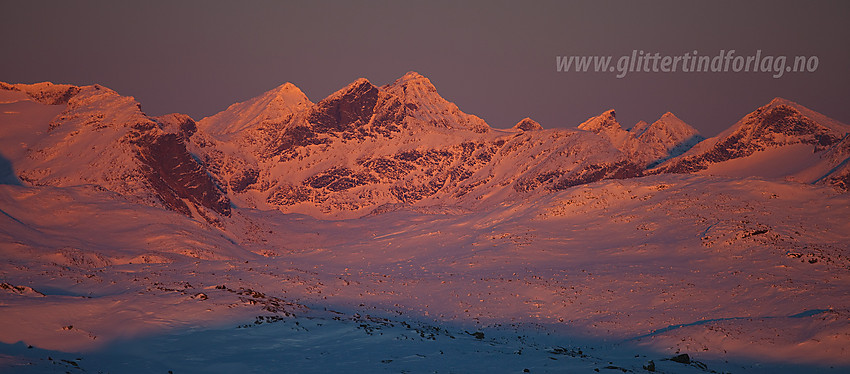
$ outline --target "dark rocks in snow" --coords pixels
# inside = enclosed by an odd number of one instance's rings
[[[382,157],[362,162],[362,166],[368,169],[376,175],[383,181],[390,181],[404,178],[409,172],[415,169],[415,166],[411,165],[410,163],[383,157]]]
[[[680,354],[670,358],[669,360],[672,361],[684,364],[690,364],[691,360],[688,354]]]
[[[644,168],[624,160],[615,163],[597,164],[593,164],[587,165],[572,171],[554,170],[541,173],[531,178],[525,178],[518,181],[514,184],[514,189],[518,192],[528,192],[542,188],[551,191],[561,191],[576,186],[590,183],[606,179],[624,179],[637,177],[642,175],[643,169]]]
[[[367,124],[370,120],[378,100],[379,89],[364,79],[361,79],[349,86],[345,92],[338,96],[332,96],[318,103],[313,111],[308,115],[308,122],[314,125],[315,130],[321,133],[346,131]]]
[[[275,140],[271,142],[267,149],[263,154],[264,157],[268,158],[280,155],[283,159],[293,158],[296,148],[312,145],[326,144],[330,142],[328,139],[319,137],[310,127],[303,125],[299,125],[287,128],[281,132]]]
[[[187,200],[199,206],[205,207],[225,216],[230,216],[230,201],[226,195],[221,192],[203,166],[196,161],[188,152],[185,144],[177,134],[166,134],[158,133],[156,127],[152,123],[135,125],[132,143],[138,147],[137,157],[146,168],[144,176],[159,197],[168,208],[182,213],[191,216],[192,212],[183,199]]]
[[[348,168],[344,167],[335,167],[321,172],[305,180],[303,184],[315,189],[320,189],[324,188],[335,192],[344,191],[359,186],[377,182],[376,178],[365,172],[355,172]]]
[[[309,187],[297,185],[292,185],[285,183],[281,183],[272,190],[267,200],[271,204],[282,206],[290,206],[295,204],[312,200],[316,194]]]
[[[37,296],[42,297],[46,295],[28,286],[18,286],[5,282],[0,283],[0,290],[11,293],[21,295]]]
[[[258,182],[259,176],[259,171],[254,168],[248,168],[241,171],[230,179],[229,184],[231,190],[236,193],[240,193],[246,191],[248,187],[253,185]]]

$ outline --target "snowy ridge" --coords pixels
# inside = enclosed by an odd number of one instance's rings
[[[730,128],[717,136],[703,141],[681,156],[670,160],[652,172],[692,173],[696,172],[718,175],[741,176],[745,175],[789,179],[809,183],[817,181],[829,183],[824,174],[847,160],[833,151],[850,131],[850,127],[788,100],[777,98],[766,105],[747,115]]]
[[[27,184],[63,187],[85,185],[115,192],[135,201],[151,205],[162,206],[190,215],[194,212],[211,220],[216,220],[203,211],[208,208],[218,214],[229,215],[230,203],[226,196],[221,194],[206,173],[202,165],[198,164],[187,151],[182,139],[187,135],[167,134],[156,120],[145,115],[135,100],[98,85],[73,88],[76,93],[64,103],[64,110],[47,123],[35,121],[26,124],[31,137],[21,144],[21,151],[13,161],[19,179]],[[14,113],[2,119],[9,124],[3,130],[12,132],[20,121],[29,122],[29,117],[47,118],[42,113],[53,114],[59,105],[44,105],[31,108],[30,113]],[[42,85],[37,87],[48,88],[47,94],[34,90],[29,96],[48,97],[56,85]]]
[[[199,133],[192,138],[193,148],[238,206],[339,217],[353,217],[368,214],[376,208],[390,204],[476,204],[486,199],[521,198],[530,192],[543,193],[609,177],[629,178],[640,172],[620,153],[597,137],[568,130],[546,130],[527,135],[492,129],[477,117],[465,114],[441,97],[428,79],[412,71],[389,85],[378,88],[362,77],[303,111],[291,114],[281,122],[263,122],[236,135],[233,142],[203,134],[206,119],[201,121]],[[224,118],[234,115],[236,106],[211,118]],[[541,130],[542,126],[530,120],[524,122],[529,130]],[[243,117],[240,123],[257,122],[257,118]]]
[[[197,123],[182,114],[149,119],[134,100],[97,85],[76,89],[65,111],[49,124],[50,140],[41,146],[41,165],[75,159],[77,153],[93,167],[78,173],[72,166],[45,168],[31,159],[18,165],[18,177],[27,183],[56,185],[95,184],[116,192],[148,191],[147,201],[162,200],[168,206],[190,215],[195,214],[182,200],[188,198],[194,204],[227,215],[231,199],[238,206],[343,218],[365,215],[382,206],[398,204],[424,206],[439,204],[470,208],[484,203],[526,198],[608,178],[620,179],[658,173],[706,170],[717,161],[734,161],[722,171],[714,166],[710,171],[733,176],[754,175],[842,185],[843,172],[836,169],[846,159],[834,152],[822,153],[841,139],[837,132],[849,128],[794,103],[780,98],[753,112],[723,134],[705,141],[693,128],[669,112],[651,124],[642,121],[627,131],[618,122],[612,109],[579,124],[578,130],[543,130],[539,123],[526,118],[510,130],[493,130],[477,117],[465,114],[438,94],[430,80],[412,71],[390,84],[379,88],[363,77],[314,104],[294,85],[287,83]],[[143,138],[145,148],[169,149],[187,162],[167,165],[195,179],[196,190],[179,188],[182,183],[151,172],[151,164],[166,165],[135,149]],[[797,145],[812,144],[818,157],[797,157],[806,150],[796,146],[791,153],[758,153],[753,165],[737,160],[761,151]],[[776,157],[797,160],[786,172],[758,173]],[[44,84],[30,87],[29,91],[70,92],[67,88]],[[102,143],[102,154],[82,150],[99,146],[78,141]],[[202,162],[196,165],[189,152]],[[95,134],[74,137],[84,131]],[[705,148],[714,153],[699,155]]]
[[[0,82],[0,90],[12,91],[16,91],[24,93],[32,99],[43,104],[50,105],[58,105],[66,103],[71,97],[80,91],[79,87],[65,84],[54,84],[50,82],[43,82],[31,84],[11,84]]]
[[[599,115],[591,118],[578,126],[579,129],[596,133],[606,138],[613,146],[629,156],[632,161],[642,167],[651,168],[664,161],[683,153],[704,139],[695,129],[668,111],[659,119],[651,124],[641,121],[628,130],[623,129],[616,119],[616,114],[614,110],[609,110]]]
[[[297,87],[290,83],[285,83],[257,97],[244,102],[233,104],[224,111],[198,121],[198,125],[206,132],[212,136],[223,139],[230,138],[234,135],[265,123],[284,122],[293,114],[303,110],[312,104],[304,93]]]

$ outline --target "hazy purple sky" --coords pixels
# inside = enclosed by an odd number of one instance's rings
[[[642,119],[651,122],[669,110],[710,137],[776,96],[786,97],[843,122],[850,123],[850,1],[798,1],[681,1],[495,2],[391,1],[283,2],[233,1],[73,2],[0,0],[2,57],[0,61],[0,80],[12,83],[46,81],[77,84],[99,83],[139,100],[148,114],[182,112],[201,119],[288,81],[297,85],[315,102],[357,78],[365,77],[377,85],[387,84],[412,69],[430,78],[443,96],[467,112],[483,117],[492,127],[506,128],[528,115],[548,127],[571,127],[609,108],[616,108],[619,121],[627,128]],[[633,49],[675,56],[696,50],[703,56],[734,48],[738,55],[750,55],[761,49],[765,55],[818,56],[819,64],[815,73],[787,73],[777,80],[767,73],[632,73],[619,80],[611,73],[557,73],[556,55],[629,55]]]

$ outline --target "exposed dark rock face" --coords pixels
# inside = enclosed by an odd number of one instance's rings
[[[372,172],[377,178],[383,182],[387,182],[404,178],[410,171],[415,169],[416,167],[407,162],[388,158],[381,157],[361,162],[362,166]]]
[[[641,176],[643,172],[643,167],[624,160],[614,163],[592,164],[583,167],[568,171],[558,170],[554,170],[541,173],[533,177],[520,179],[514,186],[514,190],[518,192],[528,192],[542,188],[551,191],[558,191],[570,188],[576,186],[586,184],[606,179],[627,179]]]
[[[191,117],[185,116],[185,117],[179,126],[181,133],[185,139],[190,138],[197,130],[197,126],[195,122]]]
[[[278,156],[285,160],[294,158],[297,153],[297,148],[311,145],[326,144],[331,142],[328,138],[320,137],[310,127],[303,125],[297,125],[281,131],[276,140],[270,143],[267,149],[262,155],[267,158]]]
[[[690,364],[691,360],[688,354],[680,354],[670,358],[669,360],[672,361],[679,363],[686,364]]]
[[[316,195],[314,191],[307,187],[303,186],[295,186],[283,183],[277,186],[273,189],[267,200],[271,204],[282,206],[289,206],[314,199]]]
[[[351,131],[358,127],[369,123],[378,100],[379,89],[365,80],[360,80],[351,86],[349,90],[340,96],[326,99],[318,103],[308,118],[308,122],[314,125],[314,130],[319,133]]]
[[[252,168],[247,168],[240,173],[232,177],[229,183],[230,188],[233,192],[240,193],[246,191],[248,187],[253,185],[257,183],[259,178],[259,170]]]
[[[197,123],[189,116],[184,114],[175,113],[153,118],[165,132],[178,134],[184,142],[188,142],[193,135],[197,132]]]
[[[191,216],[191,211],[183,199],[187,200],[197,205],[205,207],[225,216],[229,216],[231,212],[230,201],[218,188],[202,166],[188,152],[179,134],[162,134],[153,122],[135,124],[131,133],[131,143],[137,146],[137,157],[144,167],[144,176],[159,197],[168,208],[182,213]]]
[[[335,192],[344,191],[358,186],[378,182],[375,178],[367,172],[355,172],[345,167],[335,167],[319,173],[305,180],[303,184],[314,189],[326,189]]]

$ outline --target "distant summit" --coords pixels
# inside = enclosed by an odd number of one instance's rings
[[[623,129],[616,119],[615,110],[609,110],[597,116],[592,117],[578,126],[579,129],[596,133],[605,138],[615,147],[630,157],[634,162],[650,168],[666,160],[683,153],[703,139],[695,129],[668,111],[659,119],[651,124],[641,121],[628,130]]]
[[[766,177],[780,177],[809,182],[821,181],[825,179],[837,160],[823,161],[834,159],[829,155],[838,151],[837,145],[850,133],[850,127],[786,99],[776,98],[766,105],[745,116],[734,125],[717,136],[704,141],[680,157],[672,159],[660,166],[658,172],[683,173],[701,173],[734,176],[748,175]]]
[[[220,138],[229,138],[246,130],[256,128],[264,124],[286,121],[293,114],[304,110],[313,104],[301,90],[293,84],[285,83],[259,96],[244,102],[233,104],[224,111],[212,116],[202,119],[199,123],[203,130],[212,136]]]
[[[542,130],[543,128],[541,124],[528,117],[526,117],[516,124],[512,129],[523,131],[531,131]]]

